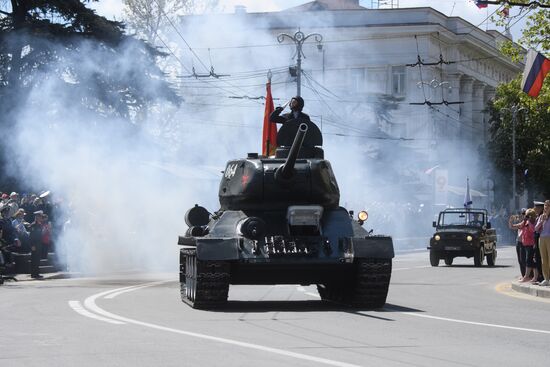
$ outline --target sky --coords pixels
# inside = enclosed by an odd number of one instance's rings
[[[448,16],[458,16],[483,29],[499,29],[495,25],[485,20],[499,7],[495,5],[490,5],[485,9],[479,9],[472,0],[440,0],[436,1],[420,0],[393,0],[395,4],[399,4],[399,8],[422,7],[431,7]],[[308,0],[220,0],[219,5],[219,10],[223,12],[233,12],[236,5],[242,5],[246,6],[248,12],[269,12],[282,10],[309,2]],[[93,6],[97,9],[100,14],[112,19],[113,18],[122,19],[123,0],[101,0]],[[525,18],[518,20],[520,17],[514,18],[519,12],[520,8],[513,8],[510,12],[512,26],[511,31],[514,39],[518,39],[521,34],[521,29],[525,24]],[[360,5],[371,8],[371,4],[377,2],[370,0],[360,0]],[[392,0],[386,0],[387,3]]]

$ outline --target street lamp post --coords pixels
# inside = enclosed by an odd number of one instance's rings
[[[511,113],[512,117],[512,179],[513,201],[513,211],[516,212],[519,206],[517,194],[517,188],[516,179],[517,181],[516,170],[517,161],[516,154],[516,121],[518,113],[528,111],[523,107],[519,108],[516,104],[510,108],[502,108],[500,112],[506,112]]]
[[[294,42],[296,46],[296,50],[293,56],[297,56],[296,74],[297,72],[297,96],[301,96],[301,66],[302,56],[306,58],[302,50],[302,46],[305,41],[310,37],[314,37],[316,41],[320,44],[323,38],[320,34],[314,33],[306,35],[299,30],[293,35],[291,35],[284,33],[279,34],[277,37],[278,42],[282,43],[286,37],[287,38]]]

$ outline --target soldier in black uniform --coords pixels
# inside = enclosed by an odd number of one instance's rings
[[[270,114],[270,122],[275,123],[283,124],[277,135],[277,142],[278,146],[291,146],[298,131],[300,124],[304,123],[309,127],[301,150],[301,156],[308,148],[312,148],[316,146],[322,146],[323,141],[321,132],[316,124],[312,122],[309,116],[302,112],[304,105],[304,100],[299,96],[295,96],[288,103],[283,106],[278,107]],[[291,112],[281,115],[281,113],[288,104],[290,106]]]
[[[286,105],[277,107],[270,115],[270,121],[276,123],[284,124],[284,123],[296,121],[301,122],[306,122],[310,121],[310,117],[306,114],[302,112],[304,105],[304,100],[299,96],[297,96],[292,98],[288,104],[290,105],[291,112],[284,114],[281,117],[281,112],[285,109]]]
[[[41,279],[44,277],[39,274],[39,266],[41,257],[42,247],[43,215],[43,211],[36,211],[34,214],[35,221],[30,225],[29,231],[30,231],[29,241],[31,248],[31,277],[35,279]]]

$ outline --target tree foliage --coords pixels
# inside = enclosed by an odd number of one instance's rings
[[[550,9],[546,8],[532,7],[521,7],[515,6],[519,10],[518,14],[512,17],[508,16],[506,12],[500,11],[496,13],[495,18],[497,25],[508,27],[516,25],[522,19],[526,16],[526,21],[525,28],[522,29],[522,36],[516,42],[508,41],[501,44],[501,49],[503,53],[509,56],[515,61],[523,61],[524,49],[528,49],[532,48],[540,51],[546,54],[550,53],[550,21]],[[550,0],[538,0],[542,4],[550,5]],[[530,0],[516,0],[515,3],[530,3]],[[509,10],[513,6],[505,5]]]
[[[543,193],[546,197],[550,197],[550,177],[547,173],[550,169],[550,78],[546,78],[543,88],[537,98],[530,97],[521,90],[521,73],[517,78],[508,83],[501,84],[497,89],[495,98],[489,107],[492,140],[489,147],[489,152],[499,172],[509,179],[507,185],[511,188],[512,156],[512,131],[514,126],[510,108],[514,106],[521,110],[516,116],[515,126],[516,138],[516,180],[519,193],[527,189],[532,192]],[[526,49],[533,48],[545,54],[550,53],[550,9],[524,7],[517,17],[527,16],[527,21],[521,37],[516,43],[506,42],[501,45],[501,51],[515,61],[523,61]],[[512,24],[516,22],[515,18],[508,18],[501,12],[499,18],[499,25]],[[542,4],[550,4],[550,0],[541,0]],[[530,2],[526,0],[519,0],[518,2]]]
[[[164,80],[164,76],[154,61],[163,54],[145,43],[124,34],[124,24],[97,15],[94,10],[87,7],[88,0],[11,0],[0,2],[0,96],[0,108],[7,109],[23,108],[30,91],[53,79],[62,84],[67,103],[76,103],[101,113],[126,118],[150,102],[161,98],[176,102],[179,98]]]
[[[502,172],[512,172],[512,131],[514,123],[511,107],[515,106],[521,111],[516,114],[515,126],[516,140],[516,166],[518,189],[521,191],[528,188],[544,193],[546,197],[550,196],[550,177],[548,173],[550,169],[550,88],[546,82],[537,100],[532,98],[520,90],[520,76],[511,82],[502,84],[498,87],[495,99],[489,107],[492,140],[489,150],[496,167]]]
[[[169,25],[171,18],[175,15],[181,15],[197,13],[202,13],[214,9],[220,0],[124,0],[125,7],[124,12],[126,16],[128,24],[135,33],[152,45],[157,44],[160,31]]]

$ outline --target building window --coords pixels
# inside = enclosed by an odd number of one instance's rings
[[[392,84],[392,94],[398,96],[404,96],[406,93],[406,75],[405,66],[392,66],[391,70],[392,76],[391,80]]]

